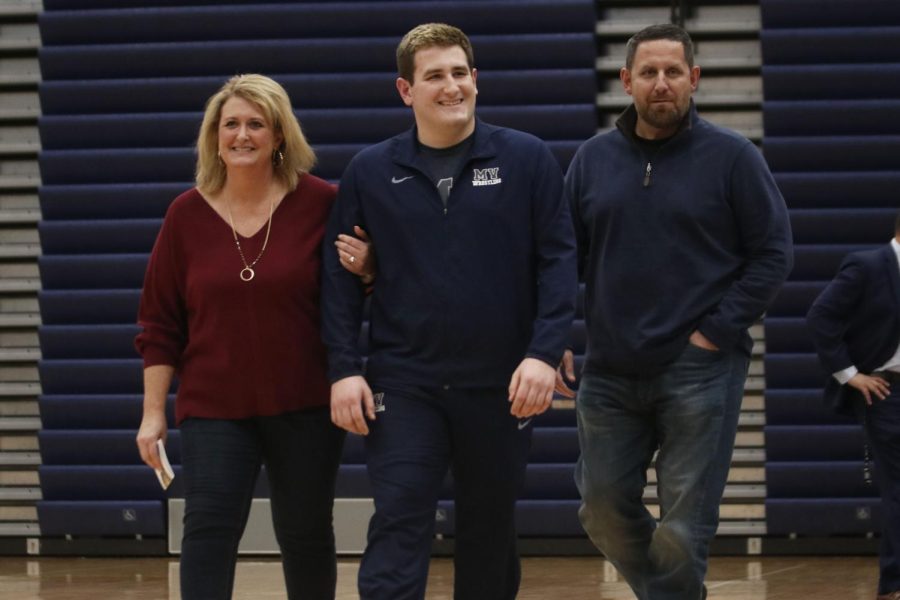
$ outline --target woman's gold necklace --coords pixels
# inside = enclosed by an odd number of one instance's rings
[[[262,248],[256,258],[249,265],[247,262],[242,250],[242,248],[234,226],[232,213],[230,207],[230,202],[226,195],[225,200],[234,240],[242,262],[244,266],[239,275],[241,280],[247,282],[251,281],[255,276],[255,272],[253,268],[258,262],[262,256],[266,248],[270,233],[274,208],[274,195],[270,199],[270,210],[267,225],[266,234]]]

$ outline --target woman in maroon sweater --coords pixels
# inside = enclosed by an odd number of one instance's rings
[[[197,144],[196,187],[178,196],[169,208],[148,264],[139,313],[140,332],[135,341],[144,361],[144,413],[137,440],[142,459],[153,468],[161,467],[156,442],[166,438],[165,397],[177,373],[176,420],[181,431],[182,467],[186,505],[181,561],[181,591],[184,599],[230,598],[237,552],[261,463],[266,465],[274,524],[290,598],[333,599],[335,591],[336,567],[332,515],[335,482],[344,435],[330,420],[325,351],[319,335],[320,250],[326,221],[335,193],[334,186],[308,173],[315,160],[281,86],[265,76],[245,75],[232,78],[208,101]],[[344,264],[359,276],[367,272],[368,247],[357,239],[342,244]]]

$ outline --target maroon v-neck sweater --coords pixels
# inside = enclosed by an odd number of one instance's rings
[[[222,219],[194,188],[182,194],[170,205],[148,263],[137,321],[143,330],[134,341],[146,367],[163,364],[175,366],[179,381],[176,405],[177,423],[189,417],[237,419],[327,405],[329,398],[325,350],[320,337],[320,281],[321,243],[328,214],[336,193],[334,186],[307,173],[274,211],[268,244],[256,267],[254,280],[245,283],[239,276],[243,266],[228,222]],[[251,263],[260,252],[266,233],[265,225],[254,236],[240,239],[245,258]]]

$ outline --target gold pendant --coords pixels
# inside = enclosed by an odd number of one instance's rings
[[[241,280],[247,282],[251,281],[255,276],[255,271],[250,267],[248,266],[241,270],[240,275]]]

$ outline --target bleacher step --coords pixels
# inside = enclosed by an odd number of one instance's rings
[[[41,457],[39,452],[18,452],[0,451],[0,466],[5,467],[10,467],[37,466],[41,464]]]
[[[0,365],[0,380],[12,382],[39,382],[39,373],[36,363],[6,363]]]
[[[37,194],[32,193],[30,194],[0,194],[0,212],[5,211],[20,211],[24,210],[37,211],[40,215],[40,202]]]
[[[757,394],[749,394],[744,396],[741,406],[742,410],[763,411],[765,410],[765,401],[764,396]]]
[[[40,244],[0,244],[0,259],[31,258],[36,258],[41,256],[41,249]]]
[[[765,445],[765,434],[761,431],[738,431],[736,436],[735,447],[748,448],[763,448]]]
[[[31,502],[38,501],[42,499],[41,491],[39,487],[19,487],[12,486],[0,488],[0,502]]]
[[[730,536],[764,536],[767,532],[766,522],[763,519],[758,521],[720,521],[719,526],[717,531],[717,535]]]
[[[24,383],[18,382],[14,383],[6,382],[0,382],[0,397],[31,397],[39,395],[41,392],[41,388],[39,384],[35,383]]]
[[[0,537],[39,537],[41,534],[38,522],[0,522]]]
[[[37,509],[33,506],[16,506],[0,505],[0,522],[32,522],[37,520]]]
[[[758,7],[755,3],[746,5],[702,6],[693,6],[685,21],[684,26],[693,36],[714,35],[725,37],[737,34],[758,35],[761,19]],[[668,2],[661,2],[656,6],[633,6],[634,3],[623,2],[624,6],[613,6],[605,5],[596,26],[597,35],[623,36],[629,37],[642,28],[653,23],[665,23],[670,21],[671,9]]]
[[[41,430],[41,421],[39,417],[14,417],[4,416],[0,418],[0,431],[16,431],[31,432]],[[36,384],[3,384],[6,385],[31,385],[38,387]]]
[[[0,327],[9,328],[14,328],[35,327],[40,326],[41,322],[40,314],[34,313],[29,313],[25,314],[0,314]]]
[[[14,176],[0,176],[0,189],[5,190],[24,190],[29,191],[38,188],[40,184],[40,179],[36,177]],[[5,111],[0,113],[0,119],[7,115]]]
[[[27,433],[25,434],[13,433],[0,434],[0,451],[7,452],[39,452],[39,443],[37,433]],[[25,415],[16,415],[20,417]]]
[[[40,487],[40,479],[38,471],[34,470],[24,470],[16,468],[12,469],[0,469],[0,485],[7,486],[15,486]]]
[[[4,278],[0,280],[0,293],[12,293],[35,292],[39,291],[41,288],[40,280],[35,278]]]
[[[39,143],[29,142],[11,142],[9,143],[0,143],[0,156],[15,155],[36,154],[41,150],[41,146]]]
[[[33,22],[7,22],[0,24],[0,51],[13,51],[17,52],[28,51],[36,51],[40,48],[41,42],[41,38],[38,24]],[[0,16],[3,16],[3,8],[0,4]],[[19,2],[24,2],[24,0],[19,0]]]
[[[0,209],[0,224],[34,224],[38,223],[41,217],[41,213],[39,209]]]
[[[764,504],[741,504],[723,503],[720,507],[720,519],[724,520],[765,519],[765,508]],[[660,509],[658,505],[654,504],[650,504],[646,506],[650,513],[655,519],[660,519]]]
[[[745,391],[762,392],[765,388],[765,383],[763,377],[758,377],[750,376],[745,383]]]
[[[751,35],[757,34],[759,27],[759,22],[732,20],[720,20],[722,21],[698,22],[691,23],[689,20],[685,25],[692,36],[717,34],[722,35],[734,35],[738,34]],[[646,19],[636,21],[602,22],[597,24],[596,33],[598,37],[629,37],[652,22]],[[668,22],[668,15],[662,20]]]
[[[43,8],[42,0],[0,0],[0,17],[25,17],[30,16],[36,18]]]
[[[766,496],[766,486],[755,484],[735,484],[729,483],[726,488],[722,497],[726,500],[764,500]],[[658,500],[658,491],[656,485],[648,485],[644,491],[643,497],[645,501],[652,501],[654,502]]]
[[[0,348],[0,362],[33,362],[41,359],[41,352],[39,348]]]
[[[745,411],[740,414],[738,423],[739,427],[760,427],[765,425],[765,413],[761,412],[751,412]]]
[[[0,416],[9,417],[40,417],[40,411],[38,402],[34,399],[0,399]]]
[[[21,329],[23,328],[4,328],[0,327],[0,347],[39,347],[39,342],[37,329],[36,327]],[[0,395],[4,395],[2,391],[2,387],[4,382],[0,381]]]
[[[36,313],[40,312],[40,307],[37,295],[31,294],[4,294],[0,296],[0,313]]]
[[[765,450],[760,448],[735,448],[733,453],[732,464],[749,463],[765,463]]]
[[[729,484],[734,484],[743,483],[747,484],[754,483],[763,484],[765,481],[765,467],[750,467],[732,466],[729,471],[728,478]],[[647,473],[648,477],[648,484],[656,483],[656,473],[654,469],[649,469]]]

